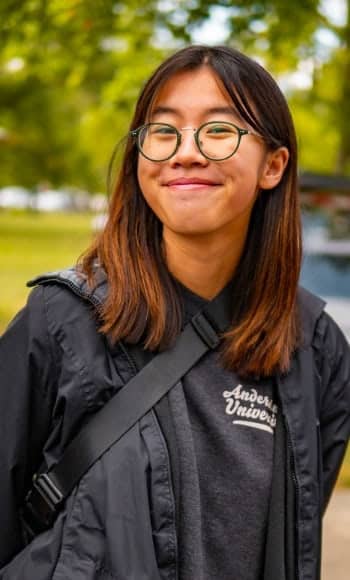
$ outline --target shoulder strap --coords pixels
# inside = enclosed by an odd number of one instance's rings
[[[232,297],[227,295],[230,289],[226,288],[207,305],[203,311],[197,313],[184,328],[171,349],[159,353],[130,380],[90,421],[69,444],[59,462],[49,471],[34,478],[33,485],[26,499],[22,514],[27,533],[31,536],[51,526],[61,506],[74,487],[91,466],[164,396],[195,364],[208,350],[216,348],[220,341],[220,334],[227,329],[231,321],[231,309]]]

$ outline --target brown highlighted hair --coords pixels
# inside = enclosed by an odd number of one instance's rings
[[[259,193],[252,212],[245,246],[235,274],[234,291],[235,314],[231,329],[225,334],[223,345],[223,358],[227,367],[237,371],[241,376],[256,375],[267,376],[275,372],[286,372],[299,339],[296,298],[301,259],[301,232],[299,204],[297,190],[297,149],[294,127],[286,101],[276,83],[266,70],[257,63],[238,51],[227,47],[211,47],[194,45],[181,50],[162,63],[145,85],[138,100],[130,129],[135,129],[146,121],[157,93],[167,80],[180,71],[194,70],[204,65],[210,68],[221,82],[241,117],[262,137],[271,151],[285,145],[289,152],[289,160],[281,181],[275,188]],[[137,179],[138,152],[130,136],[126,143],[124,156],[110,204],[109,216],[104,229],[91,247],[82,257],[81,267],[92,282],[97,261],[106,271],[109,284],[108,296],[101,314],[101,331],[110,333],[115,340],[120,339],[133,343],[141,342],[150,350],[163,350],[173,343],[182,326],[182,308],[176,285],[167,269],[162,250],[162,225],[144,200]]]

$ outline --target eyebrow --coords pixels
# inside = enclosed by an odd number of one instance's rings
[[[237,117],[241,117],[240,116],[234,107],[227,106],[221,107],[212,107],[205,110],[205,114],[209,115],[216,114],[229,114]],[[178,116],[182,115],[179,110],[175,108],[163,106],[157,106],[152,112],[152,116],[163,114],[172,114]]]

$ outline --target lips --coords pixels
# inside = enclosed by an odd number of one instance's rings
[[[216,186],[220,184],[211,180],[195,177],[187,177],[189,178],[181,177],[183,178],[178,178],[165,182],[165,185],[169,187],[177,187],[183,189],[198,188],[208,186]]]

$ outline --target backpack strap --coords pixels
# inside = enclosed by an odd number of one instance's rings
[[[216,348],[220,342],[220,336],[231,324],[231,307],[232,299],[230,286],[226,288],[201,311],[195,314],[179,335],[173,347],[156,355],[99,411],[68,445],[58,463],[47,472],[34,476],[32,487],[27,495],[21,514],[26,533],[29,538],[51,526],[66,499],[82,477],[95,462],[151,409],[196,363],[208,350]]]

